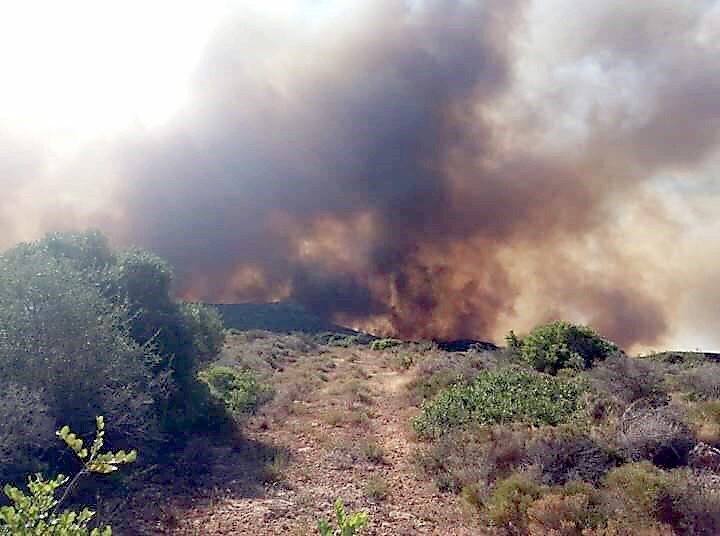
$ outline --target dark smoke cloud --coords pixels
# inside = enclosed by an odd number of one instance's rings
[[[292,298],[315,311],[363,326],[410,337],[496,337],[508,328],[526,329],[539,321],[561,316],[590,322],[624,345],[652,345],[677,328],[672,303],[685,280],[662,265],[664,238],[678,240],[683,232],[652,189],[659,177],[673,176],[673,185],[708,161],[720,148],[720,52],[714,39],[720,12],[713,2],[631,2],[615,0],[580,7],[570,0],[424,0],[337,0],[332,14],[308,22],[268,20],[243,11],[216,34],[196,75],[192,104],[164,129],[123,141],[115,151],[116,190],[112,197],[113,219],[104,221],[116,238],[152,248],[176,265],[182,293],[211,302]]]

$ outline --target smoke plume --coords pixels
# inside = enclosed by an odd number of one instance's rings
[[[589,322],[623,345],[651,346],[679,330],[682,289],[709,280],[704,270],[689,275],[682,262],[695,257],[698,222],[685,217],[702,198],[719,198],[706,182],[720,147],[720,8],[709,1],[599,2],[581,6],[571,0],[340,0],[308,20],[268,18],[247,8],[218,30],[196,72],[190,104],[163,128],[115,141],[107,150],[106,211],[93,210],[76,219],[105,227],[115,239],[153,249],[176,265],[180,290],[185,296],[216,302],[291,299],[347,323],[406,337],[498,337],[510,327],[522,331],[541,321],[560,317]]]

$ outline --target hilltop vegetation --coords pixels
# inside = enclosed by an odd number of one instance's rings
[[[67,424],[78,436],[65,431],[64,440],[83,460],[84,450],[77,438],[90,438],[101,414],[109,423],[106,440],[111,451],[138,449],[133,486],[126,476],[74,486],[70,500],[90,502],[102,485],[112,505],[119,534],[198,533],[310,534],[323,518],[336,519],[340,527],[356,519],[359,534],[476,534],[523,536],[715,535],[720,533],[720,367],[716,355],[669,352],[633,358],[591,328],[560,321],[541,326],[522,337],[510,332],[505,349],[472,340],[453,345],[381,339],[346,330],[293,333],[226,329],[216,308],[173,299],[172,268],[147,250],[113,250],[101,234],[52,234],[37,242],[18,245],[0,256],[0,479],[20,484],[28,473],[41,469],[51,480],[41,480],[44,505],[52,504],[58,471],[76,470],[53,431]],[[19,489],[7,488],[16,505],[26,500]],[[77,517],[85,535],[91,530],[91,517]],[[335,507],[343,502],[354,515],[338,516]],[[0,515],[0,533],[10,531]],[[333,530],[321,522],[323,534]]]

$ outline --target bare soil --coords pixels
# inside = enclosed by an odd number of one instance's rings
[[[121,521],[113,521],[117,534],[131,536],[145,534],[204,535],[315,535],[318,518],[331,518],[335,498],[342,497],[349,511],[367,510],[371,522],[361,535],[482,535],[478,520],[462,510],[457,498],[438,492],[433,483],[423,476],[413,463],[413,451],[418,447],[409,422],[418,409],[408,404],[405,387],[410,374],[390,368],[390,355],[355,346],[301,357],[274,375],[278,396],[244,426],[243,436],[232,445],[199,445],[196,453],[189,453],[190,460],[204,468],[194,473],[189,461],[187,474],[169,476],[166,481],[147,486],[132,498]],[[294,397],[292,387],[310,371],[320,378],[316,388]]]

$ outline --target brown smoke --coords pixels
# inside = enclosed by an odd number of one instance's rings
[[[311,24],[262,20],[244,12],[217,33],[197,73],[192,104],[163,130],[121,142],[115,152],[113,208],[118,215],[107,222],[116,238],[151,248],[176,265],[182,292],[194,298],[226,302],[288,298],[344,321],[409,337],[496,337],[511,327],[522,330],[548,318],[565,317],[590,322],[623,345],[651,345],[675,329],[672,305],[681,279],[659,260],[683,233],[654,184],[669,176],[672,189],[695,180],[694,174],[720,147],[720,55],[713,32],[719,19],[710,2],[611,1],[580,8],[568,0],[422,0],[337,0],[337,12]]]

